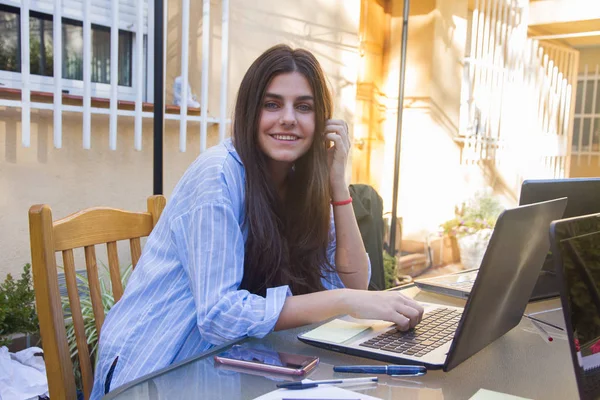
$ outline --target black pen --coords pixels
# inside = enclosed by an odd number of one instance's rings
[[[427,370],[425,366],[411,365],[353,365],[351,366],[334,366],[333,370],[336,372],[359,373],[381,374],[385,374],[393,376],[421,376],[426,374]]]
[[[318,385],[325,384],[332,384],[337,385],[348,384],[369,383],[378,381],[378,377],[366,377],[364,378],[335,379],[328,380],[324,380],[300,382],[292,382],[279,384],[275,385],[279,388],[283,388],[293,390],[305,389],[317,387]]]
[[[525,317],[533,321],[537,321],[538,322],[544,324],[561,331],[564,331],[564,329],[559,326],[556,325],[542,320],[531,316],[532,315],[524,314],[524,318]]]

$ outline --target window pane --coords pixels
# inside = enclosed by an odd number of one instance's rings
[[[53,76],[53,29],[52,16],[32,11],[29,18],[30,38],[30,73],[45,76]],[[0,70],[17,72],[21,72],[20,59],[20,9],[0,4]],[[83,80],[83,28],[81,22],[63,18],[62,29],[63,50],[62,55],[62,77],[66,79]],[[92,57],[91,80],[94,82],[110,84],[110,31],[108,27],[92,25]],[[133,32],[119,30],[119,86],[132,86],[132,64]]]
[[[596,151],[596,152],[600,150],[600,118],[595,118],[594,121],[594,130],[592,140],[592,151]]]
[[[30,30],[30,74],[46,76],[53,76],[53,30],[52,17],[48,15],[35,13],[31,12],[29,20]]]
[[[584,113],[588,114],[593,112],[592,111],[593,100],[595,81],[593,80],[588,80],[587,83],[585,100],[584,107]]]
[[[110,62],[109,64],[110,56],[110,32],[108,28],[103,27],[93,26],[92,29],[92,64],[91,79],[93,82],[104,83],[110,83]]]
[[[105,27],[94,26],[92,30],[92,43],[93,47],[92,66],[92,81],[102,83],[110,84],[110,29]],[[131,86],[132,79],[131,75],[132,67],[132,33],[125,31],[119,31],[119,79],[118,84],[122,86]]]
[[[585,151],[589,151],[590,149],[591,133],[591,118],[584,118],[583,121],[583,146],[582,150]]]
[[[62,77],[66,79],[83,80],[83,28],[81,24],[63,20],[62,26],[63,54]]]
[[[572,143],[574,152],[575,151],[579,151],[579,138],[580,134],[579,134],[581,118],[576,118],[574,119],[573,130],[573,136]]]
[[[119,71],[118,84],[122,86],[132,86],[132,79],[131,75],[132,69],[132,39],[133,35],[132,32],[124,31],[120,30],[119,33]]]
[[[575,113],[579,114],[580,112],[581,114],[582,104],[583,89],[584,81],[582,80],[578,80],[577,82],[576,95],[576,100]]]
[[[13,10],[11,7],[0,6],[0,70],[18,72],[21,70],[20,63],[19,30],[20,32],[20,15],[17,8]]]
[[[600,114],[600,78],[597,79],[598,85],[598,86],[596,98],[595,110],[595,114]]]

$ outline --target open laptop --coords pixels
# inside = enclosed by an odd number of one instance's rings
[[[442,368],[447,371],[453,368],[482,349],[518,324],[527,304],[549,245],[547,233],[550,222],[562,216],[568,200],[564,198],[505,210],[499,217],[485,253],[478,275],[464,309],[424,303],[425,313],[421,323],[414,329],[404,332],[398,332],[390,322],[365,322],[365,328],[346,338],[336,337],[334,329],[329,329],[328,334],[320,337],[314,333],[330,324],[340,323],[335,320],[298,336],[301,341],[323,348],[394,363],[413,363],[425,365],[432,369]]]
[[[531,204],[563,197],[568,197],[568,203],[563,218],[585,215],[600,212],[600,178],[574,178],[572,179],[526,180],[522,183],[519,203],[522,205]],[[478,268],[460,272],[460,273],[418,280],[414,283],[421,289],[451,296],[463,298],[467,298],[477,275]],[[552,257],[549,253],[544,261],[530,300],[540,300],[558,296],[560,284],[555,274]]]
[[[561,284],[560,290],[562,306],[571,354],[580,396],[583,399],[600,399],[600,213],[556,221],[551,224],[550,233],[552,250],[557,276]]]

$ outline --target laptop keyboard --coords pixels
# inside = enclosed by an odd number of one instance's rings
[[[454,338],[458,323],[463,311],[444,308],[440,308],[426,314],[419,325],[413,329],[403,332],[394,328],[378,336],[360,344],[361,346],[403,354],[416,357],[420,357],[434,350]]]

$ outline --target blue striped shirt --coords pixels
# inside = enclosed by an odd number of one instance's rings
[[[230,139],[202,153],[188,169],[176,187],[159,221],[148,239],[138,264],[130,279],[122,298],[109,312],[102,328],[92,399],[98,399],[103,395],[106,376],[115,358],[119,356],[110,387],[113,389],[141,376],[197,354],[227,341],[247,336],[263,337],[273,330],[286,298],[291,292],[288,286],[269,288],[265,297],[254,295],[245,290],[238,290],[243,276],[244,253],[247,230],[243,227],[244,213],[245,169]],[[322,283],[326,289],[345,287],[336,273],[326,272]],[[335,228],[332,221],[327,256],[331,264],[335,266]]]

